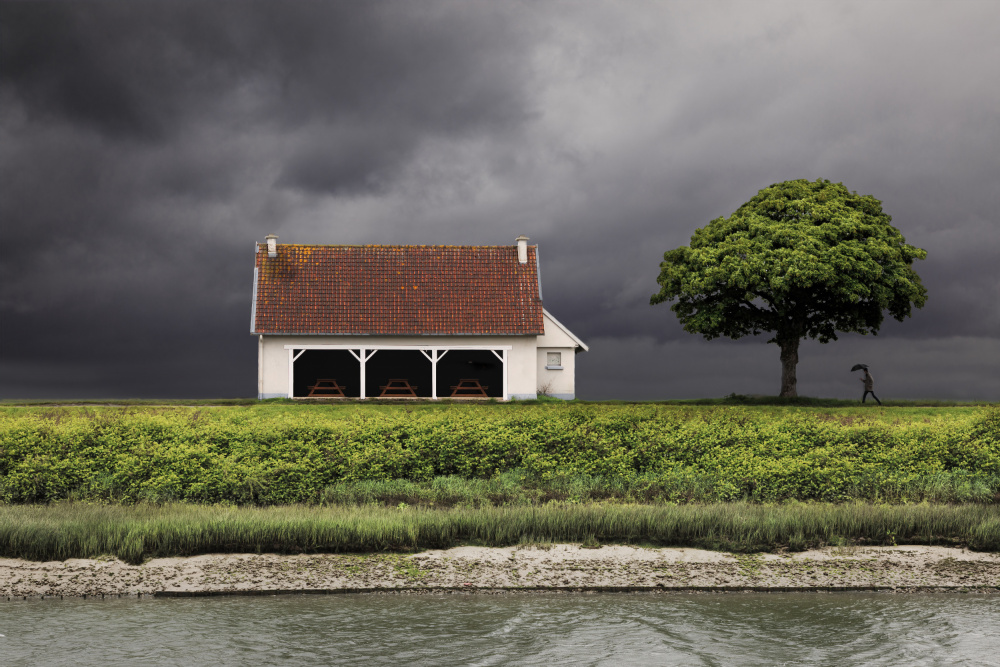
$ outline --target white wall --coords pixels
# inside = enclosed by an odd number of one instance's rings
[[[577,343],[554,319],[546,310],[544,314],[544,335],[537,337],[536,370],[539,393],[543,390],[550,396],[571,400],[575,397],[575,355]],[[561,352],[562,370],[547,369],[547,352]]]
[[[264,335],[260,352],[260,398],[283,398],[289,396],[288,369],[289,355],[285,345],[346,345],[371,348],[379,346],[404,345],[435,347],[462,346],[509,346],[507,366],[508,380],[508,397],[524,399],[536,397],[537,379],[537,361],[536,336],[310,336],[290,336]]]
[[[570,400],[575,399],[575,347],[538,347],[537,352],[537,363],[538,391],[549,396]],[[560,352],[562,369],[547,369],[547,352]]]

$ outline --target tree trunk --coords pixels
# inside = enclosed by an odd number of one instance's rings
[[[800,339],[796,337],[777,340],[780,347],[780,357],[782,369],[781,376],[781,387],[779,397],[797,397],[797,389],[796,368],[798,361],[798,350]]]

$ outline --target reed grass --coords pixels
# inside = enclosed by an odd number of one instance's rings
[[[697,547],[738,552],[771,550],[783,547],[795,550],[825,545],[945,544],[1000,551],[1000,523],[995,508],[987,505],[898,505],[799,503],[769,506],[737,502],[733,503],[652,506],[648,505],[553,504],[537,507],[454,508],[443,510],[416,508],[286,506],[263,508],[180,504],[127,506],[62,503],[45,506],[0,506],[0,556],[40,561],[113,556],[134,564],[151,557],[186,556],[209,553],[264,553],[372,552],[447,547],[462,544],[489,546],[547,543],[615,543]]]

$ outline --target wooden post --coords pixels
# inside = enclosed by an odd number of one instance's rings
[[[288,398],[290,399],[294,398],[294,362],[306,351],[305,349],[299,350],[298,354],[296,354],[294,349],[290,348],[289,351],[288,376]]]
[[[490,351],[502,362],[503,372],[503,400],[508,400],[508,367],[507,363],[508,359],[508,349],[502,349],[499,354],[495,349]]]
[[[366,362],[378,351],[373,349],[369,355],[367,352],[367,348],[363,348],[359,348],[359,354],[355,354],[354,350],[350,349],[348,351],[355,359],[359,361],[360,367],[360,382],[359,399],[365,399],[366,397],[365,391],[366,387]]]
[[[504,400],[509,400],[508,385],[508,349],[502,350],[503,374],[503,392]]]
[[[436,350],[432,349],[430,351],[422,349],[420,351],[423,356],[431,362],[432,368],[432,378],[431,382],[432,390],[432,400],[437,399],[436,388]]]
[[[432,379],[431,383],[432,387],[432,400],[436,400],[438,398],[437,391],[437,362],[447,353],[447,349],[443,351],[433,347],[431,350],[420,350],[423,355],[432,363]]]
[[[366,372],[367,352],[366,348],[359,348],[360,356],[359,360],[360,364],[360,376],[359,399],[366,399]]]

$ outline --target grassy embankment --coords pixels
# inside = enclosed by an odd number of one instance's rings
[[[219,551],[333,551],[431,547],[466,542],[490,545],[582,540],[708,546],[739,550],[838,543],[952,543],[1000,550],[1000,409],[993,407],[731,407],[647,404],[440,405],[269,405],[240,407],[0,408],[0,555],[39,558],[113,554],[133,561],[142,556]]]
[[[133,564],[150,557],[222,553],[258,553],[363,552],[447,547],[459,544],[499,546],[561,542],[590,544],[615,543],[697,547],[740,552],[770,550],[782,545],[792,550],[824,545],[936,544],[1000,551],[1000,519],[993,505],[897,505],[798,503],[769,506],[739,502],[685,505],[638,505],[552,504],[539,507],[511,507],[430,509],[418,508],[287,506],[264,508],[245,508],[184,504],[122,506],[66,503],[49,506],[0,506],[0,556],[47,560],[113,555]]]

